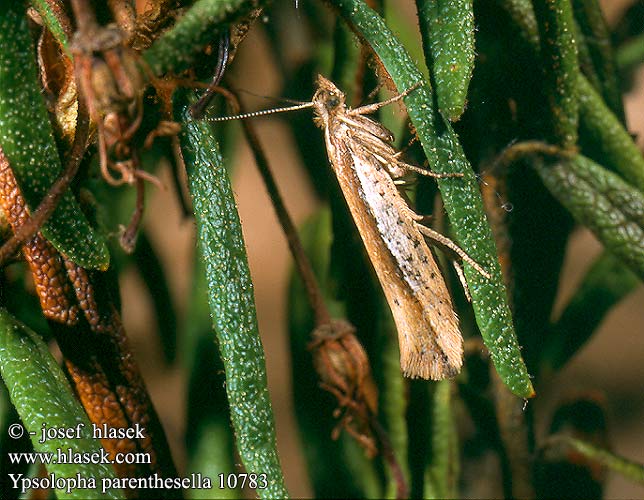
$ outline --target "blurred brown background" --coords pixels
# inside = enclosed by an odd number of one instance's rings
[[[266,351],[269,384],[276,417],[278,444],[289,490],[294,497],[311,496],[298,434],[292,410],[288,345],[285,323],[287,278],[291,264],[286,244],[264,188],[247,147],[242,145],[237,153],[233,180],[253,277],[260,330]],[[644,464],[644,287],[640,287],[610,313],[595,336],[556,378],[531,401],[540,417],[539,432],[543,433],[554,405],[563,398],[589,390],[604,395],[614,451]],[[186,376],[178,370],[169,371],[161,364],[161,353],[156,343],[155,321],[138,276],[131,271],[122,281],[124,320],[148,385],[169,436],[175,457],[181,468],[185,458],[181,455],[185,416],[184,410]],[[161,255],[177,302],[184,311],[191,271],[191,258],[195,242],[193,222],[182,220],[172,189],[154,193],[146,211],[146,225]],[[296,221],[301,223],[316,207],[317,202],[299,164],[291,139],[279,116],[255,121],[289,211]],[[260,29],[256,25],[231,67],[232,75],[245,75],[244,82],[236,81],[238,87],[265,96],[279,96],[280,82]],[[570,244],[558,302],[560,307],[569,299],[585,270],[602,248],[586,230],[578,230]],[[631,133],[640,135],[639,144],[644,146],[644,68],[639,74],[634,90],[625,97],[628,122]],[[644,498],[644,488],[610,474],[606,491],[607,498]],[[614,22],[624,8],[633,2],[627,0],[602,0],[609,22]],[[298,15],[293,1],[293,17]],[[248,105],[265,106],[263,102]],[[263,22],[271,22],[270,14]]]

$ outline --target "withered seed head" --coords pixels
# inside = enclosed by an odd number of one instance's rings
[[[332,320],[332,324],[319,327],[312,334],[314,340],[310,344],[309,348],[313,353],[314,364],[323,385],[337,396],[341,406],[349,405],[351,401],[358,405],[364,405],[373,414],[377,414],[377,389],[372,378],[368,357],[363,347],[355,335],[355,328],[346,321],[338,320]]]

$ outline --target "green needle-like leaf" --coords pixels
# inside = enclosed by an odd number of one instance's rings
[[[455,498],[457,494],[456,488],[460,466],[458,452],[458,437],[452,407],[452,382],[446,380],[434,384],[432,388],[431,443],[431,453],[425,473],[425,483],[424,498]]]
[[[617,73],[617,66],[611,41],[609,29],[603,15],[599,0],[572,0],[574,15],[579,26],[592,61],[595,73],[598,77],[600,86],[598,88],[606,102],[615,115],[619,117],[620,121],[624,122],[624,111],[621,94],[620,84]]]
[[[190,117],[184,93],[178,99],[176,117],[182,124],[181,143],[191,191],[197,227],[200,255],[204,262],[208,285],[208,295],[213,324],[226,374],[226,388],[238,450],[247,472],[262,475],[266,478],[266,488],[258,488],[257,493],[263,498],[284,498],[288,496],[285,486],[276,447],[273,411],[268,393],[264,355],[257,324],[253,289],[240,222],[230,181],[209,126],[206,122],[193,121]]]
[[[432,73],[439,108],[443,114],[453,121],[458,120],[464,111],[467,99],[467,94],[475,60],[474,15],[472,0],[416,0],[426,62]]]
[[[0,9],[0,145],[8,161],[30,210],[34,210],[61,173],[62,169],[40,87],[33,46],[24,8],[21,2],[6,2]],[[63,197],[53,214],[41,229],[44,236],[63,254],[79,265],[87,268],[108,269],[110,256],[104,238],[93,229],[85,217],[72,193],[68,191]]]
[[[583,76],[579,75],[578,84],[580,104],[581,132],[588,137],[587,141],[593,149],[592,159],[599,161],[608,168],[617,172],[627,181],[644,193],[644,157],[641,151],[628,132],[604,102],[601,96]]]
[[[408,452],[408,429],[406,417],[408,405],[405,380],[400,371],[400,354],[395,326],[389,309],[383,299],[379,312],[379,351],[381,355],[378,368],[374,363],[374,371],[379,369],[381,373],[376,374],[376,380],[380,380],[379,408],[390,440],[393,453],[398,461],[407,484],[410,484],[410,474],[407,460]],[[390,468],[386,469],[388,482],[385,496],[392,497],[396,494],[396,485],[395,477]]]
[[[260,5],[260,0],[197,0],[179,19],[173,27],[165,33],[144,53],[143,58],[155,75],[159,76],[169,72],[178,73],[190,66],[194,62],[196,54],[216,39],[218,34],[223,33],[230,23],[241,17]]]
[[[41,17],[44,24],[50,31],[54,37],[61,45],[67,54],[70,55],[69,41],[64,28],[57,14],[59,14],[58,10],[61,6],[61,4],[54,2],[49,2],[46,0],[30,0],[31,5],[33,6]]]
[[[92,457],[100,456],[102,448],[99,440],[92,437],[90,422],[73,393],[62,371],[39,336],[17,321],[5,309],[0,309],[0,372],[10,394],[11,399],[19,414],[26,430],[30,433],[35,452],[51,453],[54,458],[46,467],[51,477],[68,478],[84,478],[95,482],[95,486],[57,489],[57,498],[62,499],[123,499],[121,490],[108,489],[101,493],[102,480],[110,481],[114,479],[114,471],[108,463],[66,463],[55,459],[59,451],[64,453],[70,450],[79,456]],[[44,428],[49,429],[80,430],[79,437],[58,437],[42,441],[41,434]]]
[[[574,36],[574,22],[570,0],[537,0],[533,2],[540,33],[542,61],[545,69],[544,74],[546,91],[551,113],[552,133],[548,139],[566,148],[572,148],[577,144],[579,115],[578,110],[577,83],[579,71],[576,42]]]
[[[607,450],[582,440],[563,435],[549,437],[547,444],[549,447],[560,446],[568,447],[584,457],[597,462],[607,468],[637,483],[644,485],[644,465],[624,458],[613,453]]]
[[[188,461],[187,473],[200,473],[213,479],[212,489],[208,490],[194,490],[189,493],[189,498],[200,500],[227,498],[240,498],[241,491],[236,488],[228,488],[220,489],[219,475],[229,476],[235,472],[233,431],[230,424],[230,414],[226,396],[223,366],[216,346],[213,341],[205,269],[201,260],[197,258],[194,267],[192,289],[187,312],[181,335],[184,356],[182,358],[189,376],[186,424],[186,441]]]
[[[535,167],[547,188],[573,215],[578,222],[587,226],[613,254],[621,258],[642,280],[644,276],[644,195],[638,190],[628,184],[615,174],[605,169],[588,158],[578,155],[571,159],[561,160],[553,164],[537,163]]]
[[[644,192],[644,157],[628,132],[617,117],[606,104],[599,93],[592,86],[581,72],[577,72],[577,86],[579,110],[581,141],[584,146],[584,153],[609,168],[618,172],[629,182]],[[529,0],[495,0],[511,15],[513,22],[521,29],[521,34],[529,43],[535,54],[539,54],[539,35],[536,29],[536,23],[533,11]]]

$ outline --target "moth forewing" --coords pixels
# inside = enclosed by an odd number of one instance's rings
[[[456,375],[462,366],[463,342],[456,315],[443,277],[410,209],[398,191],[393,177],[399,177],[406,167],[388,141],[393,137],[389,131],[362,113],[375,111],[374,105],[349,110],[345,104],[344,94],[330,81],[320,76],[318,80],[318,89],[313,99],[316,122],[324,131],[328,155],[346,201],[382,287],[395,321],[399,337],[401,368],[405,376],[437,380]]]

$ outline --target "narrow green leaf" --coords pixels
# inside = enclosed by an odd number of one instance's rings
[[[541,46],[541,55],[544,67],[544,77],[549,106],[551,111],[552,133],[548,140],[558,144],[565,148],[572,148],[577,144],[579,115],[578,110],[577,84],[579,71],[576,42],[574,36],[574,22],[570,0],[534,0],[533,4],[540,34]]]
[[[241,492],[236,488],[219,488],[219,475],[226,477],[236,472],[234,456],[234,442],[233,431],[230,424],[230,413],[225,389],[224,368],[212,335],[212,324],[208,302],[208,290],[205,269],[201,259],[196,258],[193,273],[192,289],[181,337],[183,345],[183,360],[189,377],[186,424],[187,473],[200,473],[213,479],[212,490],[196,490],[188,492],[189,498],[201,500],[223,498],[240,498]]]
[[[231,431],[228,419],[215,422],[202,423],[198,431],[198,437],[190,452],[189,462],[187,468],[187,474],[199,474],[211,478],[212,484],[210,489],[201,488],[188,490],[186,495],[187,499],[202,500],[237,499],[244,497],[238,487],[242,481],[229,481],[238,473],[234,466],[232,430]]]
[[[607,106],[600,95],[584,77],[580,75],[577,84],[579,91],[580,113],[582,132],[587,138],[587,142],[597,151],[593,156],[594,160],[599,161],[607,167],[617,172],[627,181],[644,193],[644,156],[637,145],[617,117]]]
[[[351,436],[345,433],[338,439],[341,443],[343,462],[346,463],[346,473],[351,477],[351,481],[356,484],[363,498],[378,500],[384,498],[381,482],[381,478],[378,472],[374,461],[365,456],[363,447]],[[338,485],[346,492],[346,483]],[[345,494],[341,496],[347,498],[352,498],[351,494]],[[328,461],[328,457],[334,455],[326,455],[321,459]],[[333,480],[337,482],[337,475]]]
[[[452,121],[458,120],[464,111],[467,100],[467,94],[475,60],[474,16],[472,0],[416,0],[420,29],[422,37],[426,63],[431,70],[440,111]]]
[[[91,424],[72,391],[62,371],[39,336],[14,319],[5,309],[0,309],[0,371],[9,391],[11,399],[31,437],[35,452],[51,453],[55,457],[59,450],[89,457],[100,455],[102,448],[99,440],[92,437]],[[46,467],[51,477],[93,480],[95,484],[86,483],[87,488],[57,489],[57,498],[62,499],[119,499],[124,498],[120,490],[109,489],[101,493],[102,479],[111,481],[115,478],[113,468],[108,464],[66,463],[53,461]],[[41,442],[42,429],[79,429],[79,437],[58,437]]]
[[[34,465],[40,466],[40,464],[12,463],[8,459],[11,453],[21,453],[34,451],[31,442],[30,435],[25,432],[21,437],[16,439],[16,435],[11,436],[10,427],[21,421],[15,407],[11,402],[10,395],[0,374],[0,377],[0,449],[4,455],[4,459],[0,461],[0,477],[6,478],[0,486],[0,495],[11,499],[18,498],[19,490],[17,491],[11,487],[8,474],[23,474],[28,477],[32,477],[36,471],[34,471]],[[25,492],[27,494],[32,492]]]
[[[173,27],[156,40],[144,54],[143,58],[154,74],[158,76],[171,72],[177,73],[189,67],[194,61],[197,54],[215,40],[233,22],[261,5],[261,0],[197,0],[179,19]]]
[[[644,63],[644,33],[632,38],[617,48],[616,56],[617,66],[622,73],[632,69],[641,64]]]
[[[60,44],[68,56],[71,55],[69,47],[69,42],[64,28],[61,24],[56,12],[60,5],[53,2],[49,2],[45,0],[30,0],[30,3],[36,10],[42,19],[43,23],[49,30]]]
[[[175,360],[177,345],[177,325],[176,308],[171,295],[165,271],[157,253],[145,231],[140,231],[134,253],[134,258],[137,268],[150,295],[155,314],[162,349],[165,361],[170,364]]]
[[[448,380],[443,380],[432,385],[431,446],[431,453],[425,473],[425,479],[424,498],[454,498],[458,497],[456,489],[460,469],[458,439],[454,415],[452,409],[452,399],[451,394],[454,384]]]
[[[626,478],[638,483],[644,485],[644,465],[622,457],[595,445],[569,436],[562,435],[549,438],[548,442],[548,446],[562,445],[571,448],[578,453],[587,458],[598,462],[605,467],[614,472],[618,473]]]
[[[581,71],[595,89],[600,93],[602,88],[602,83],[595,67],[590,50],[589,44],[577,21],[573,24],[575,29],[574,36],[577,44],[579,65]]]
[[[535,163],[535,167],[545,185],[550,191],[573,215],[578,222],[587,226],[612,253],[623,260],[640,278],[644,279],[644,195],[613,173],[585,157],[578,155],[569,160],[561,160],[553,164]]]
[[[410,474],[408,462],[408,430],[406,417],[408,405],[405,380],[400,370],[400,354],[395,325],[389,309],[383,297],[379,313],[379,331],[380,373],[373,374],[380,382],[379,403],[380,413],[395,456],[400,466],[406,483],[410,486]],[[389,498],[395,498],[397,484],[391,468],[387,467],[387,487],[385,496]]]
[[[24,9],[21,2],[9,2],[0,7],[0,146],[7,158],[25,199],[31,210],[35,209],[62,171],[61,165],[40,87],[33,46]],[[72,193],[67,191],[55,211],[42,228],[42,233],[61,253],[83,267],[105,270],[109,265],[109,252],[104,238],[93,229],[85,217]]]
[[[530,397],[535,394],[518,346],[499,265],[494,240],[485,213],[476,177],[467,160],[457,137],[448,121],[440,119],[437,123],[432,104],[431,88],[426,84],[419,87],[405,99],[409,116],[417,132],[433,171],[442,173],[459,172],[463,174],[462,178],[438,179],[439,188],[457,241],[470,256],[493,276],[488,280],[465,263],[465,272],[470,291],[473,299],[472,303],[479,328],[501,378],[517,396]],[[361,36],[366,40],[380,58],[399,90],[407,89],[423,81],[422,76],[405,50],[398,42],[380,17],[360,0],[333,0],[332,3]]]
[[[189,115],[186,95],[183,91],[178,97],[175,117],[183,124],[180,139],[187,170],[197,226],[200,253],[205,265],[208,287],[208,295],[213,324],[226,374],[226,388],[238,450],[247,472],[266,475],[267,487],[256,491],[263,498],[284,498],[288,496],[284,483],[276,446],[273,413],[267,386],[264,352],[258,332],[253,291],[241,227],[230,181],[208,123],[193,121]]]
[[[539,33],[537,23],[532,5],[531,0],[493,0],[506,11],[514,23],[519,27],[521,36],[526,41],[538,52],[539,48]]]
[[[542,355],[543,362],[549,371],[557,371],[569,360],[590,337],[604,318],[608,311],[633,290],[640,281],[623,263],[608,252],[604,252],[593,264],[586,274],[574,295],[553,327],[552,331],[546,339]]]
[[[622,123],[624,121],[624,110],[622,100],[620,83],[618,78],[616,62],[608,27],[603,15],[599,0],[572,0],[574,15],[582,33],[584,42],[587,48],[600,84],[598,90],[609,107]]]

